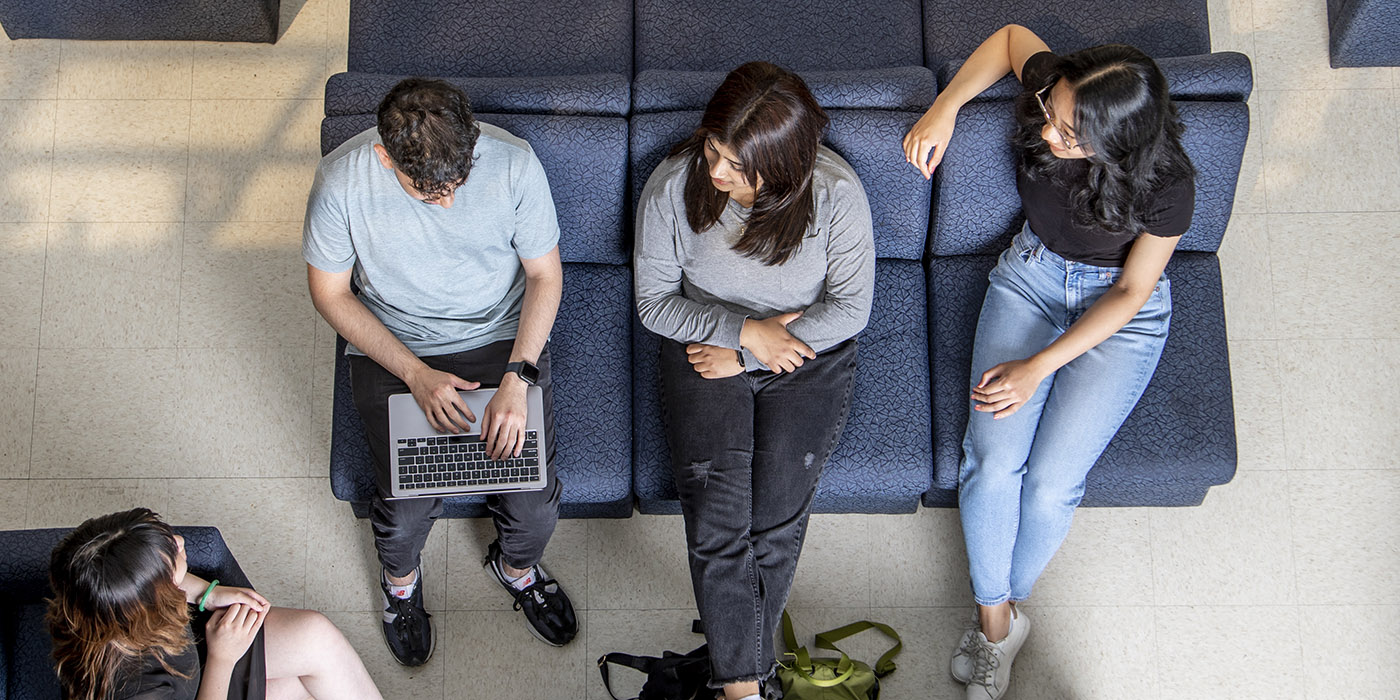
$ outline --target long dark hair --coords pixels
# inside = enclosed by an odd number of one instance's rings
[[[76,700],[105,700],[113,695],[115,678],[123,668],[131,668],[144,654],[152,654],[171,673],[184,677],[166,659],[184,653],[192,642],[187,632],[189,617],[185,596],[173,581],[178,550],[172,530],[148,509],[140,508],[87,520],[57,544],[50,558],[49,577],[54,597],[48,601],[46,620],[53,642],[53,652],[64,697]]]
[[[382,99],[377,111],[377,130],[385,148],[396,167],[410,179],[415,189],[424,195],[441,196],[449,193],[467,179],[472,166],[474,149],[480,130],[465,93],[454,85],[441,80],[421,78],[407,78],[396,84]]]
[[[731,71],[709,101],[699,125],[690,137],[673,148],[670,155],[690,158],[684,196],[687,220],[692,229],[701,234],[718,222],[730,196],[711,185],[704,151],[706,139],[712,138],[734,150],[742,164],[746,180],[756,188],[760,174],[764,184],[757,190],[747,226],[732,248],[746,256],[760,259],[767,265],[783,264],[795,253],[815,213],[812,180],[817,150],[829,119],[798,75],[766,62],[748,62]]]
[[[1017,104],[1018,131],[1015,140],[1022,153],[1022,166],[1031,178],[1049,177],[1067,184],[1076,223],[1135,236],[1145,230],[1145,217],[1152,208],[1154,195],[1165,185],[1194,175],[1194,169],[1180,142],[1184,127],[1171,100],[1165,76],[1151,58],[1132,46],[1116,44],[1093,47],[1065,56],[1043,85],[1027,85]],[[1074,93],[1074,129],[1076,140],[1087,147],[1087,177],[1080,176],[1080,166],[1072,160],[1058,158],[1051,152],[1040,131],[1045,122],[1034,93],[1063,78]]]

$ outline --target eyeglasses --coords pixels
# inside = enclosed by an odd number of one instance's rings
[[[1047,123],[1066,148],[1072,150],[1077,148],[1081,145],[1072,134],[1067,134],[1065,130],[1057,124],[1053,114],[1047,105],[1045,98],[1055,83],[1051,83],[1035,93],[1036,99]]]

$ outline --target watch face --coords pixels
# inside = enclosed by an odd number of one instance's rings
[[[519,365],[518,373],[525,381],[531,385],[537,384],[540,376],[540,372],[537,366],[528,362],[521,362]]]

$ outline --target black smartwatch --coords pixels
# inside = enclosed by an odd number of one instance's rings
[[[537,366],[531,362],[522,360],[522,361],[511,362],[506,365],[506,372],[515,374],[532,387],[538,383],[540,376],[540,372]]]

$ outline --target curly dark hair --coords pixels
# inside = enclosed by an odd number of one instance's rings
[[[712,138],[736,151],[748,182],[757,184],[760,174],[764,185],[757,190],[747,227],[732,248],[767,265],[782,264],[796,252],[814,215],[813,172],[821,139],[829,119],[798,75],[767,62],[745,63],[729,73],[710,100],[697,128],[689,138],[674,147],[669,155],[690,158],[684,196],[688,223],[695,232],[704,232],[718,221],[730,196],[711,185],[704,151],[706,139]]]
[[[1166,78],[1153,60],[1136,48],[1118,43],[1089,48],[1063,57],[1043,85],[1026,85],[1016,104],[1018,127],[1014,140],[1021,153],[1021,167],[1032,179],[1049,178],[1064,183],[1070,191],[1070,202],[1077,224],[1135,236],[1145,230],[1145,215],[1152,210],[1153,198],[1164,186],[1194,176],[1194,169],[1180,141],[1184,128],[1169,95]],[[1087,178],[1075,161],[1058,158],[1050,150],[1041,132],[1045,122],[1034,93],[1063,79],[1074,92],[1074,128],[1076,139],[1087,147]]]
[[[395,167],[411,180],[414,188],[431,199],[451,193],[467,179],[473,163],[473,152],[480,131],[465,93],[454,85],[441,80],[421,78],[407,78],[396,84],[381,101],[377,111],[378,133]]]

